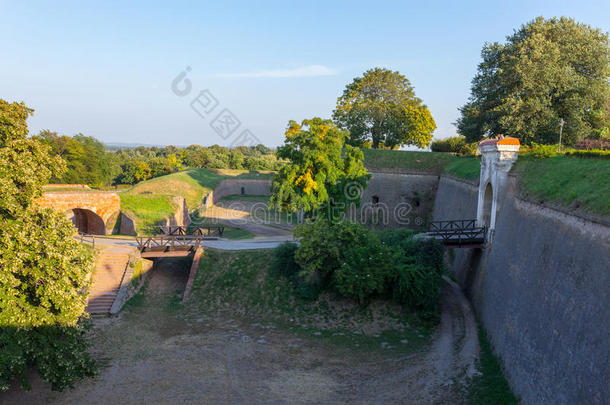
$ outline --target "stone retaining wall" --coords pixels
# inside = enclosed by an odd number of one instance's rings
[[[512,180],[500,201],[493,243],[485,249],[453,249],[450,255],[451,269],[471,300],[479,318],[487,332],[495,352],[503,363],[506,376],[514,391],[526,403],[574,404],[579,403],[601,404],[610,397],[610,390],[607,380],[609,371],[610,347],[607,342],[610,331],[610,228],[518,199],[515,195],[516,181]],[[443,177],[440,183],[434,210],[434,220],[470,218],[476,213],[477,189],[465,183]]]

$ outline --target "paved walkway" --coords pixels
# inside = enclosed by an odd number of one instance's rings
[[[293,241],[293,236],[279,236],[277,237],[257,237],[249,239],[237,240],[232,240],[221,238],[217,240],[205,240],[200,243],[202,246],[214,248],[222,250],[241,250],[264,249],[274,248],[287,241]],[[121,237],[119,238],[113,237],[95,236],[95,245],[114,246],[138,246],[134,237]]]

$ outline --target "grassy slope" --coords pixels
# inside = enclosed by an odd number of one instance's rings
[[[558,156],[547,159],[537,159],[527,156],[520,156],[515,165],[513,170],[518,176],[521,196],[535,202],[549,202],[568,209],[582,212],[590,215],[608,217],[610,212],[610,160],[598,158],[580,158],[568,156]],[[450,154],[440,153],[385,150],[364,150],[366,167],[370,169],[402,169],[410,171],[428,173],[446,173],[468,180],[478,180],[480,171],[480,160],[474,157],[456,157]]]
[[[329,296],[322,296],[316,301],[305,300],[293,294],[293,288],[286,279],[270,274],[270,264],[272,260],[272,251],[268,250],[226,252],[207,249],[201,262],[189,301],[193,317],[205,313],[224,314],[230,317],[244,317],[274,324],[278,327],[300,334],[314,336],[355,349],[379,350],[383,341],[391,346],[385,350],[395,352],[409,352],[419,348],[428,341],[432,331],[431,326],[421,322],[413,314],[405,312],[398,306],[388,302],[375,303],[361,309],[352,301]],[[400,342],[408,339],[408,344]]]
[[[399,169],[416,172],[438,174],[442,173],[444,168],[455,158],[453,155],[445,153],[407,151],[406,151],[363,149],[365,165],[368,169]]]
[[[273,173],[250,173],[245,171],[231,170],[210,170],[199,168],[192,168],[180,172],[151,179],[137,184],[128,190],[120,193],[122,209],[135,216],[139,229],[149,229],[174,212],[175,208],[171,197],[180,196],[185,198],[189,210],[196,209],[203,197],[216,187],[223,178],[270,178]],[[244,238],[250,236],[245,234],[227,234],[236,238]]]
[[[475,157],[455,157],[446,167],[444,172],[452,175],[456,177],[468,180],[478,180],[480,173],[480,159]]]
[[[204,169],[192,168],[176,173],[155,178],[137,184],[129,190],[123,193],[123,195],[140,195],[144,193],[163,194],[171,196],[181,196],[185,198],[187,205],[190,209],[195,209],[203,197],[213,189],[220,181],[224,176],[212,171]]]
[[[518,177],[520,192],[523,197],[536,202],[550,202],[571,209],[593,215],[610,216],[610,160],[606,159],[586,158],[580,158],[565,156],[558,156],[547,159],[534,159],[523,155],[517,161],[513,170]]]

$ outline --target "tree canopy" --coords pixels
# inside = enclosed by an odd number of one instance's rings
[[[171,145],[160,147],[153,146],[149,147],[123,148],[112,150],[95,138],[78,134],[73,136],[59,135],[48,130],[42,130],[35,138],[50,147],[51,154],[61,157],[66,162],[67,170],[52,176],[49,181],[53,183],[84,184],[96,187],[120,184],[132,184],[155,177],[166,175],[189,167],[218,169],[275,170],[283,163],[276,160],[274,151],[262,145],[228,148],[215,145],[208,147],[194,145],[184,148]]]
[[[361,146],[370,141],[374,149],[383,146],[389,148],[411,145],[423,148],[428,146],[432,138],[432,134],[436,127],[435,122],[427,107],[422,104],[422,100],[416,97],[414,90],[407,78],[398,72],[380,68],[376,68],[366,71],[362,77],[355,78],[352,83],[347,85],[341,97],[339,97],[333,117],[339,128],[349,130],[349,144],[357,146]]]
[[[567,18],[546,19],[539,17],[523,26],[507,39],[506,43],[488,43],[482,48],[482,59],[472,83],[470,100],[460,109],[461,115],[457,122],[458,132],[470,142],[477,141],[486,136],[493,136],[501,133],[519,138],[524,143],[557,143],[560,119],[564,119],[563,138],[565,144],[570,145],[585,137],[608,132],[610,108],[609,78],[610,74],[610,51],[607,33]]]
[[[289,122],[284,145],[278,148],[277,156],[290,161],[280,169],[273,182],[273,193],[269,203],[284,211],[300,211],[310,212],[322,208],[329,208],[332,216],[336,216],[345,211],[350,203],[359,204],[362,193],[370,176],[364,167],[362,150],[345,144],[347,133],[337,128],[330,120],[314,118],[309,120],[303,120],[301,125],[294,121]]]
[[[42,187],[53,176],[59,175],[65,166],[60,157],[50,155],[49,148],[36,139],[28,138],[26,119],[33,111],[21,103],[9,103],[0,99],[0,391],[8,389],[8,382],[18,376],[27,388],[27,371],[29,366],[35,366],[42,378],[50,382],[55,390],[73,385],[73,380],[95,373],[94,362],[87,352],[87,345],[81,320],[86,304],[86,288],[92,263],[91,256],[84,247],[74,240],[74,227],[63,213],[38,207],[33,201],[42,194]]]

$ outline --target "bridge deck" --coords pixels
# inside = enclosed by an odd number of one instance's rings
[[[431,223],[427,235],[438,240],[447,247],[454,248],[484,247],[486,241],[487,227],[476,226],[476,220],[453,220],[451,221],[435,221]]]
[[[200,245],[201,237],[177,236],[159,236],[155,237],[137,237],[138,248],[143,258],[177,257],[182,257],[194,255]]]

